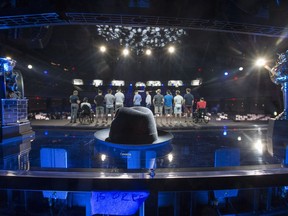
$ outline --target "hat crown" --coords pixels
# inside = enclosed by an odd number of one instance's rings
[[[152,143],[158,139],[158,134],[156,125],[155,120],[153,114],[151,110],[145,107],[132,107],[130,108],[124,107],[118,109],[115,115],[115,117],[111,124],[108,140],[109,142],[127,144],[137,144]]]

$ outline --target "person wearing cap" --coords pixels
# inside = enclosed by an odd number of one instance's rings
[[[79,107],[80,99],[79,101],[78,91],[76,90],[74,90],[72,95],[70,95],[69,100],[71,104],[71,118],[70,123],[76,123],[77,116]]]

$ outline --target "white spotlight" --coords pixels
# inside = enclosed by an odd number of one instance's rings
[[[105,161],[106,160],[106,156],[107,155],[103,154],[101,156],[101,161]]]
[[[33,66],[29,64],[27,67],[28,69],[32,69],[33,67]]]
[[[244,68],[243,67],[239,67],[239,71],[243,71]]]
[[[259,141],[258,139],[254,145],[254,148],[260,153],[264,152],[263,151],[263,144],[261,140],[259,138]]]
[[[100,49],[100,50],[102,53],[106,52],[106,47],[105,46],[101,46]]]
[[[152,54],[150,53],[152,53],[150,49],[147,49],[146,51],[146,55],[148,55],[148,56]]]
[[[172,162],[173,160],[173,154],[168,154],[168,158],[169,162]]]
[[[129,51],[126,47],[123,51],[123,55],[126,56],[129,54]]]
[[[264,58],[260,58],[256,60],[255,65],[259,67],[263,67],[266,63],[266,60]]]
[[[174,53],[175,51],[175,47],[174,46],[170,46],[168,49],[169,54],[170,53]]]

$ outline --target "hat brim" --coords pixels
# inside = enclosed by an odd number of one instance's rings
[[[157,130],[158,134],[158,139],[156,140],[152,143],[142,144],[143,143],[139,144],[135,143],[136,144],[126,143],[128,144],[122,143],[115,143],[107,141],[106,141],[109,136],[110,129],[108,128],[106,129],[100,130],[95,132],[94,135],[94,136],[98,142],[108,145],[118,147],[125,147],[125,146],[129,148],[138,147],[147,147],[149,148],[154,146],[155,147],[159,145],[166,144],[171,143],[169,142],[173,139],[173,135],[170,133],[165,131],[159,130]]]

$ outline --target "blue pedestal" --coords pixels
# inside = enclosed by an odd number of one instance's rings
[[[278,120],[271,119],[269,122],[267,135],[267,139],[268,143],[267,144],[267,149],[270,155],[279,159],[279,161],[285,163],[284,161],[286,158],[286,148],[288,144],[288,120]]]

